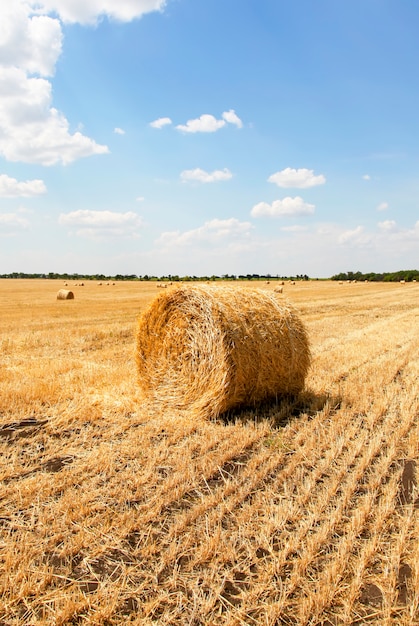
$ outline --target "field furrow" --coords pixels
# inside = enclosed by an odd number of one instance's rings
[[[309,283],[295,286],[288,295],[299,309],[309,332],[313,356],[305,390],[300,395],[230,412],[216,420],[197,420],[186,412],[167,411],[143,402],[138,395],[135,367],[135,326],[137,314],[155,294],[155,285],[117,284],[112,295],[87,284],[82,298],[69,303],[50,302],[48,290],[31,300],[26,289],[37,289],[36,281],[23,289],[19,281],[0,281],[1,324],[0,383],[0,624],[5,626],[141,625],[316,626],[416,626],[419,622],[419,350],[418,285]]]

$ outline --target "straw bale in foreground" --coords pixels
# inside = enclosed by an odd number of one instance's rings
[[[57,300],[65,300],[74,299],[74,294],[72,291],[64,289],[60,289],[57,294]]]
[[[234,407],[255,405],[267,399],[287,394],[296,394],[302,390],[310,362],[309,343],[305,328],[294,308],[287,302],[266,291],[240,287],[182,286],[160,294],[139,317],[136,355],[139,387],[145,399],[172,409],[187,410],[204,417],[214,417]]]

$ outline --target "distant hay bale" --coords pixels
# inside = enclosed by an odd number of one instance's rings
[[[74,299],[74,294],[72,291],[64,289],[60,289],[57,294],[57,300],[67,300]]]
[[[139,386],[145,400],[173,410],[187,410],[199,417],[215,417],[227,410],[242,406],[254,406],[265,400],[288,394],[297,394],[302,390],[310,363],[310,352],[308,338],[304,325],[291,305],[265,290],[235,287],[180,286],[158,294],[138,319],[136,355]]]
[[[277,286],[276,288],[275,286],[274,293],[281,293],[282,295],[283,291],[283,286]]]

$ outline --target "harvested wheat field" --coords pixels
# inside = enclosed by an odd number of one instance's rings
[[[1,280],[0,287],[0,622],[3,626],[152,624],[195,625],[419,625],[419,284],[345,284],[317,281],[285,285],[283,295],[296,308],[309,336],[312,359],[303,390],[297,397],[284,396],[247,409],[236,408],[215,418],[143,401],[137,380],[136,341],[138,317],[156,295],[156,283],[120,282],[109,288],[87,281],[81,290],[71,284],[75,300],[57,301],[58,280]],[[272,293],[276,281],[259,287]]]

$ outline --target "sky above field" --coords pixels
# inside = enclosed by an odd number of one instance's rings
[[[39,0],[16,0],[0,3],[0,272],[50,272],[195,276],[251,273],[327,277],[342,271],[390,271],[419,268],[419,2],[413,0]]]

